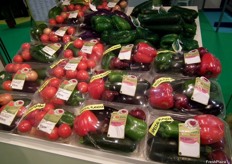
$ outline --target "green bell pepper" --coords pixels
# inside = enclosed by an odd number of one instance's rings
[[[71,95],[67,102],[65,103],[68,105],[72,106],[76,106],[81,105],[79,104],[85,100],[81,92],[76,90],[74,90]]]
[[[66,110],[60,119],[58,123],[58,125],[60,125],[64,123],[68,124],[71,128],[72,127],[75,119],[75,117],[73,113],[67,111]]]
[[[114,26],[118,31],[127,30],[131,30],[131,25],[127,22],[129,21],[127,21],[123,18],[119,16],[115,15],[114,14],[111,18],[112,22]]]
[[[180,37],[176,34],[166,34],[168,35],[164,35],[161,39],[160,44],[160,48],[168,50],[166,49],[172,49],[172,44]]]
[[[189,51],[199,48],[199,45],[197,40],[194,40],[190,38],[181,38],[181,43],[182,41],[183,45],[182,47],[184,51]]]
[[[160,41],[159,35],[155,33],[148,29],[140,28],[142,27],[138,27],[136,28],[137,38],[139,39],[143,39],[148,41],[153,45],[157,45]]]
[[[125,130],[125,135],[131,139],[137,141],[141,140],[142,139],[143,139],[146,134],[147,130],[147,126],[146,122],[145,122],[142,120],[134,117],[130,115],[129,116],[128,114],[127,119]]]
[[[49,19],[54,18],[56,18],[56,16],[61,14],[62,10],[63,9],[59,6],[54,6],[54,7],[50,9],[48,13],[48,17]]]
[[[121,71],[112,71],[108,76],[108,80],[111,84],[112,83],[122,82],[123,76],[124,74],[125,76],[125,73]]]
[[[179,134],[179,124],[180,122],[175,120],[171,122],[168,121],[162,122],[161,121],[157,134],[164,138],[178,138]]]
[[[192,38],[193,39],[196,34],[196,31],[197,27],[195,23],[194,24],[190,24],[184,23],[183,26],[183,30],[184,28],[183,33],[183,37],[190,38]]]
[[[113,45],[120,44],[128,44],[133,43],[136,39],[137,38],[136,31],[134,30],[124,30],[122,31],[104,31],[101,36],[101,40],[107,44]]]
[[[40,37],[43,33],[44,29],[48,27],[46,24],[42,23],[42,24],[37,25],[33,27],[30,31],[30,34],[33,39],[37,41],[40,41]]]
[[[182,87],[183,92],[186,96],[190,98],[192,96],[195,86],[195,77],[194,79],[190,79],[184,82],[182,86],[183,88]]]
[[[101,65],[103,69],[108,69],[106,70],[110,69],[110,65],[111,59],[114,59],[112,58],[116,57],[116,53],[115,55],[113,52],[109,52],[103,56],[101,63]]]
[[[113,28],[113,26],[112,21],[110,16],[104,15],[96,15],[92,17],[91,20],[91,25],[93,29],[97,32],[102,33],[104,31],[112,30]]]
[[[170,69],[172,65],[172,60],[173,52],[162,52],[158,54],[155,59],[154,63],[155,69],[156,67],[157,72],[164,72]]]

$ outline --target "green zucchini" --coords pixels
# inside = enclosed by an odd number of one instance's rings
[[[96,146],[96,147],[108,150],[114,150],[129,153],[135,151],[135,150],[137,146],[136,142],[133,141],[128,138],[121,139],[111,138],[107,137],[107,134],[103,133],[105,134],[88,134],[88,135],[83,137],[82,143],[86,145],[92,146]]]
[[[156,33],[164,35],[165,34],[171,34],[169,33],[179,34],[183,32],[183,27],[180,25],[175,24],[171,25],[143,25],[143,27],[147,28],[152,31]]]
[[[131,16],[137,17],[138,15],[141,11],[149,8],[149,10],[152,6],[153,2],[150,0],[148,0],[134,7],[132,11]]]
[[[162,25],[177,24],[181,21],[181,17],[180,14],[175,13],[171,13],[159,14],[153,13],[155,14],[139,14],[138,17],[138,21],[139,19],[140,23],[150,25]]]

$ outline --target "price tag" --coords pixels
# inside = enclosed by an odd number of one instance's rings
[[[66,6],[69,5],[70,5],[70,0],[65,0],[62,2],[62,6],[63,4],[65,6],[66,4]]]
[[[85,53],[90,54],[92,53],[92,50],[94,46],[98,41],[94,39],[92,40],[91,40],[87,42],[86,41],[81,49],[81,51]]]
[[[64,110],[62,109],[57,109],[53,111],[55,112],[54,113],[50,113],[48,112],[40,122],[38,126],[38,129],[49,134],[51,133],[57,123],[60,119],[64,113]]]
[[[13,121],[16,116],[16,115],[21,107],[24,105],[24,101],[23,100],[20,100],[16,101],[15,102],[13,101],[9,102],[3,109],[0,114],[0,123],[5,125],[9,126],[11,125]]]
[[[109,8],[112,8],[116,6],[116,4],[120,1],[118,0],[110,0],[107,5]]]
[[[125,135],[125,128],[128,112],[128,110],[124,109],[122,109],[117,112],[113,112],[111,115],[111,117],[109,125],[107,137],[114,138],[124,139]]]
[[[210,94],[210,82],[207,78],[203,77],[197,77],[195,81],[195,85],[192,97],[190,98],[194,101],[198,102],[202,104],[207,105],[209,100]]]
[[[121,60],[130,60],[131,58],[132,50],[134,45],[132,44],[128,44],[130,45],[122,46],[122,47],[119,53],[118,58]]]
[[[67,18],[77,18],[78,14],[78,10],[73,11],[69,12],[69,17]]]
[[[75,71],[82,58],[81,55],[80,57],[72,58],[71,58],[65,66],[64,69],[66,70],[70,70]]]
[[[188,52],[189,53],[184,53],[184,60],[186,64],[191,64],[200,63],[201,61],[200,55],[198,50],[196,49],[193,50]]]
[[[11,85],[12,89],[22,90],[23,89],[26,77],[26,74],[31,70],[27,68],[24,68],[24,69],[17,71],[12,80],[12,81]]]
[[[59,29],[55,31],[55,34],[62,37],[64,36],[66,32],[69,27],[60,27]]]
[[[135,94],[136,89],[137,85],[137,77],[133,75],[124,75],[122,81],[121,90],[120,88],[120,93],[123,94],[131,96],[134,96]]]
[[[67,101],[70,97],[77,84],[77,80],[75,79],[70,79],[72,80],[67,81],[69,80],[64,80],[60,86],[56,94],[56,97],[62,99],[62,100],[66,100]]]
[[[184,123],[180,123],[179,126],[179,146],[178,153],[180,156],[184,156],[191,157],[200,158],[200,129],[197,120],[193,119],[189,119]]]
[[[43,48],[42,47],[42,51],[43,51],[49,55],[52,56],[61,48],[61,44],[57,43],[53,43],[55,44],[50,44],[46,46]]]

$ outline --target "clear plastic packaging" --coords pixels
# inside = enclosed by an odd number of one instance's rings
[[[115,11],[119,11],[126,12],[127,10],[128,4],[128,0],[120,0],[112,1],[114,0],[107,1],[103,0],[99,1],[95,1],[93,0],[89,5],[91,10],[96,11],[104,9],[107,10],[114,12]]]
[[[204,77],[180,78],[176,78],[171,76],[159,76],[154,79],[153,84],[148,93],[149,105],[155,110],[160,110],[160,111],[170,115],[174,115],[179,113],[183,113],[196,115],[203,114],[211,114],[219,117],[224,118],[226,113],[226,109],[222,93],[221,88],[217,81],[207,79]]]
[[[122,46],[121,45],[117,45],[110,47],[104,53],[103,60],[102,58],[101,65],[102,69],[111,70],[119,70],[140,71],[148,71],[151,69],[152,63],[157,54],[157,50],[148,44],[143,42],[140,42],[136,44],[130,44]]]
[[[86,96],[87,90],[86,91],[87,87],[84,91],[83,88],[79,86],[83,84],[78,82],[76,79],[67,80],[65,79],[61,79],[54,77],[49,77],[51,78],[47,78],[34,95],[33,99],[40,103],[50,103],[54,105],[56,107],[67,106],[71,106],[76,107],[81,105],[84,101]]]
[[[155,115],[151,115],[149,123],[149,133],[146,140],[146,148],[145,155],[148,161],[153,161],[163,163],[209,163],[213,162],[220,163],[224,163],[231,164],[231,140],[227,123],[221,119],[215,116],[206,114],[204,115],[193,116],[185,115],[179,115],[175,117],[172,117],[158,113]]]
[[[27,107],[31,104],[31,100],[32,94],[15,92],[0,91],[0,130],[4,131],[13,132],[14,128],[15,128],[25,112],[27,111]]]
[[[116,70],[114,71],[96,71],[96,74],[92,76],[92,77],[89,84],[88,85],[88,94],[90,98],[105,101],[122,103],[138,105],[142,105],[146,106],[148,102],[147,93],[148,89],[149,89],[151,84],[150,81],[150,76],[147,74],[141,74],[122,71]]]
[[[189,77],[204,76],[208,78],[217,78],[220,74],[222,70],[222,67],[219,59],[211,53],[205,48],[204,47],[200,47],[197,49],[195,49],[188,52],[177,52],[166,50],[158,52],[158,54],[154,61],[154,71],[159,74],[175,74],[181,77]]]
[[[128,153],[132,155],[132,156],[141,157],[142,153],[140,151],[144,149],[142,144],[147,133],[147,121],[149,116],[147,108],[142,106],[134,105],[125,105],[117,103],[98,101],[100,100],[87,100],[79,111],[79,115],[75,118],[74,125],[74,131],[77,137],[79,144],[77,145],[82,145],[89,146],[90,149],[94,147],[99,150],[120,153]]]
[[[55,107],[53,104],[49,103],[39,103],[33,102],[28,108],[27,112],[23,115],[23,117],[18,124],[16,129],[15,132],[16,133],[20,135],[25,135],[42,139],[52,141],[60,142],[65,143],[69,143],[72,137],[73,132],[72,127],[73,129],[73,124],[75,117],[74,113],[76,109],[63,106],[62,107]]]

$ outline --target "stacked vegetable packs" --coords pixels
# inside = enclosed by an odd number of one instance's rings
[[[0,98],[0,130],[47,140],[69,144],[73,146],[91,149],[98,149],[127,156],[147,162],[178,163],[203,163],[217,160],[230,164],[231,142],[226,123],[222,120],[225,116],[226,110],[220,86],[216,81],[222,70],[221,62],[211,51],[199,46],[198,42],[195,38],[197,30],[196,20],[199,14],[195,10],[176,6],[172,6],[167,9],[162,7],[154,7],[151,0],[142,3],[133,9],[130,16],[125,14],[127,1],[110,2],[103,0],[98,0],[87,3],[77,0],[72,0],[67,4],[59,4],[50,10],[48,24],[38,25],[31,29],[31,37],[33,42],[23,44],[11,63],[6,66],[4,71],[0,72],[1,92],[6,98]],[[14,91],[20,91],[23,97],[19,99],[11,96],[19,93]],[[30,104],[24,101],[25,95],[30,96]],[[6,118],[10,116],[11,122],[7,124],[2,120]],[[117,10],[120,5],[121,11]]]

